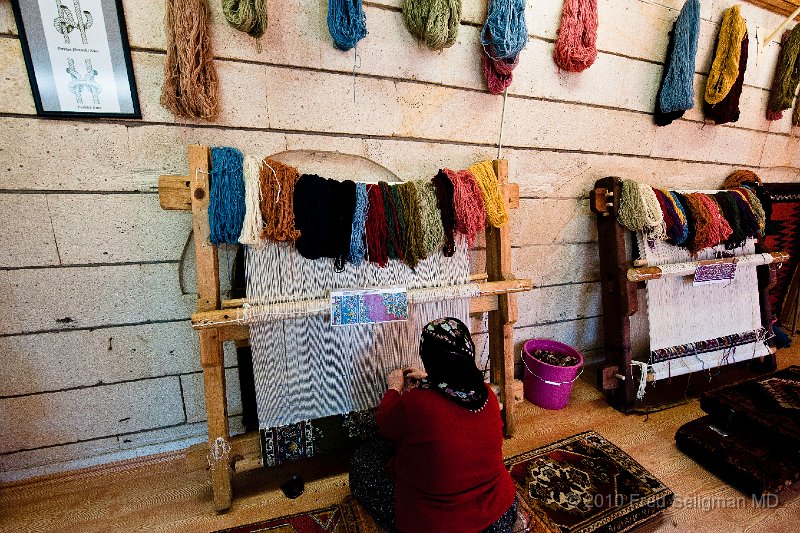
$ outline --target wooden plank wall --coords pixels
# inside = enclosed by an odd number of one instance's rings
[[[36,117],[9,1],[0,2],[0,240],[0,293],[5,308],[0,326],[0,351],[5,366],[0,384],[0,479],[10,479],[175,447],[202,440],[204,415],[196,337],[186,321],[194,304],[192,265],[179,263],[191,229],[188,215],[159,209],[156,191],[157,175],[186,172],[186,144],[232,145],[259,156],[291,149],[334,150],[366,157],[409,179],[430,176],[442,165],[460,169],[477,160],[494,158],[501,127],[502,98],[485,93],[479,69],[478,34],[486,12],[483,0],[465,0],[459,42],[440,54],[418,45],[404,29],[398,0],[365,1],[369,35],[359,45],[354,80],[354,54],[335,51],[325,26],[326,2],[269,2],[269,30],[258,50],[254,41],[226,26],[217,0],[212,0],[213,38],[222,90],[222,114],[216,123],[177,121],[158,104],[164,57],[163,2],[149,2],[147,8],[125,0],[126,15],[144,120],[47,120]],[[788,118],[770,125],[763,116],[777,53],[775,42],[758,55],[752,39],[740,122],[733,126],[705,126],[697,108],[668,128],[654,128],[651,114],[669,31],[683,0],[599,0],[599,54],[595,65],[581,75],[558,72],[550,58],[561,10],[561,0],[530,0],[527,15],[530,37],[508,97],[503,130],[504,157],[509,159],[510,179],[521,184],[521,207],[513,215],[514,263],[517,274],[531,277],[539,288],[521,297],[517,339],[544,336],[563,340],[594,356],[602,342],[595,228],[584,196],[598,177],[617,175],[670,186],[713,188],[734,168],[751,168],[770,181],[795,180],[800,157]],[[734,2],[703,0],[696,84],[703,87],[721,11]],[[757,25],[772,30],[780,21],[780,16],[743,4],[752,36]],[[237,428],[236,361],[229,351],[226,359],[233,391],[230,409]]]

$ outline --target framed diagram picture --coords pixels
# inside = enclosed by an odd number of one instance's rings
[[[73,117],[108,117],[141,118],[141,114],[132,66],[131,57],[121,0],[17,0],[12,2],[37,113],[44,116]]]

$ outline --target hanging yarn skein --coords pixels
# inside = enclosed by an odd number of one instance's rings
[[[694,86],[695,64],[700,23],[700,9],[699,0],[687,0],[680,13],[673,29],[674,47],[665,67],[665,72],[657,104],[661,112],[668,113],[683,111],[693,108],[694,102]]]
[[[382,187],[377,184],[367,184],[368,206],[366,228],[366,235],[368,260],[382,268],[388,266],[389,260],[386,243],[388,230],[385,217]]]
[[[442,248],[444,241],[444,230],[440,213],[437,207],[437,202],[436,191],[431,181],[425,180],[418,180],[413,182],[416,188],[419,201],[419,206],[423,244],[426,256],[430,256]]]
[[[407,28],[412,35],[419,40],[424,41],[431,50],[440,50],[451,46],[456,42],[461,15],[461,0],[402,0],[402,13]]]
[[[617,215],[619,223],[631,231],[639,231],[643,229],[647,223],[644,204],[643,203],[638,183],[633,180],[626,179],[622,182],[619,206]]]
[[[467,169],[456,172],[445,168],[443,171],[453,184],[454,191],[453,198],[453,203],[455,215],[455,231],[466,237],[468,245],[472,247],[476,234],[485,228],[485,209],[482,194],[472,174]]]
[[[725,11],[718,35],[715,56],[707,80],[705,95],[705,103],[714,104],[721,102],[733,87],[739,75],[742,44],[742,40],[747,32],[746,21],[741,15],[739,5],[735,5]]]
[[[218,77],[214,66],[209,27],[209,11],[207,0],[166,0],[165,26],[166,40],[166,57],[164,65],[164,79],[160,101],[161,105],[176,116],[188,118],[214,119],[219,112],[218,91]]]
[[[800,78],[800,23],[789,32],[788,36],[782,39],[782,46],[769,98],[767,118],[772,121],[781,118],[783,110],[789,109],[792,105]]]
[[[594,63],[597,53],[596,43],[598,23],[597,12],[597,0],[564,0],[562,15],[554,50],[554,61],[558,67],[569,72],[581,72],[589,67]]]
[[[491,46],[491,57],[495,59],[513,59],[525,48],[528,38],[525,16],[526,0],[489,0],[487,18],[480,34],[481,44],[485,47]]]
[[[328,28],[336,48],[345,51],[349,50],[356,46],[358,42],[367,35],[366,19],[361,0],[329,0],[327,20]]]
[[[245,156],[243,166],[245,193],[245,216],[241,233],[238,239],[239,243],[251,246],[258,246],[262,245],[261,235],[264,225],[260,204],[260,198],[261,192],[259,175],[260,171],[260,165],[258,160],[252,156]]]
[[[369,201],[366,183],[356,183],[356,200],[351,229],[350,246],[348,261],[356,266],[360,265],[363,261],[367,252],[366,241],[366,225],[369,206]]]
[[[299,177],[298,171],[293,167],[265,157],[261,164],[259,172],[260,192],[261,190],[260,206],[264,224],[261,235],[262,238],[268,238],[279,242],[296,240],[300,237],[300,233],[295,224],[295,210],[294,205],[295,187]]]
[[[234,28],[248,34],[257,39],[261,37],[265,32],[267,27],[267,0],[222,0],[222,8],[223,14],[228,23]]]
[[[742,92],[748,57],[748,35],[746,31],[740,45],[740,57],[738,71],[738,75],[732,87],[728,93],[721,101],[716,104],[711,104],[704,102],[703,108],[706,119],[713,120],[715,124],[721,124],[737,122],[740,115],[739,103]]]
[[[210,239],[213,244],[236,244],[241,234],[245,215],[245,188],[243,172],[243,153],[237,149],[229,147],[213,147],[211,151],[211,184],[208,210],[210,230]]]
[[[500,192],[498,181],[491,161],[483,161],[470,166],[468,170],[473,176],[483,196],[486,215],[486,222],[492,226],[498,228],[508,222],[508,213],[505,202]]]
[[[437,200],[437,204],[440,215],[443,228],[444,239],[443,250],[444,257],[452,257],[455,252],[455,232],[456,218],[454,204],[454,189],[453,182],[441,169],[431,181],[434,188]]]

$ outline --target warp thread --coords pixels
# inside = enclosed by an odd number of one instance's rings
[[[332,191],[331,197],[333,218],[330,222],[332,227],[332,237],[330,255],[334,260],[334,271],[342,272],[350,252],[353,219],[356,206],[356,183],[351,180],[338,181],[334,180],[328,180]]]
[[[489,92],[494,95],[502,93],[513,82],[513,71],[519,63],[519,55],[509,59],[495,59],[490,56],[492,48],[491,46],[482,48],[481,55],[482,70]]]
[[[351,230],[350,245],[348,260],[352,264],[357,266],[362,263],[367,252],[366,239],[366,224],[369,205],[369,201],[366,183],[356,183],[356,201]]]
[[[416,38],[424,42],[431,50],[440,50],[451,46],[456,42],[461,15],[461,0],[402,0],[402,12],[405,24],[410,33]]]
[[[786,35],[782,38],[782,46],[775,73],[769,99],[767,116],[768,120],[775,120],[781,118],[783,110],[789,109],[793,103],[800,78],[800,24],[798,24]]]
[[[597,0],[564,0],[561,22],[557,35],[553,57],[556,64],[559,68],[571,72],[581,72],[593,64],[597,55],[596,43],[598,22],[597,9]]]
[[[161,105],[177,116],[191,118],[212,119],[216,117],[219,111],[218,90],[218,77],[214,66],[209,27],[209,10],[207,0],[167,0],[165,17],[166,49],[166,57],[164,65],[164,79],[160,101]]]
[[[491,57],[500,60],[514,60],[525,47],[528,40],[528,35],[525,18],[526,0],[489,0],[487,11],[487,18],[481,31],[480,40],[484,48],[491,47]]]
[[[498,228],[507,223],[509,218],[506,204],[501,194],[497,177],[494,171],[492,162],[488,161],[484,161],[471,165],[468,170],[474,178],[482,194],[484,202],[487,223],[492,226]]]
[[[266,157],[262,162],[259,173],[261,196],[260,206],[264,224],[261,237],[281,242],[286,241],[296,241],[300,236],[300,232],[295,225],[295,210],[294,205],[295,189],[299,176],[297,169]]]
[[[647,184],[641,183],[639,186],[646,222],[642,232],[650,239],[662,240],[666,238],[666,226],[664,220],[664,216],[660,204],[653,188]]]
[[[624,227],[631,231],[641,231],[647,223],[644,206],[638,184],[633,180],[623,180],[621,188],[621,193],[617,217],[620,224]]]
[[[715,54],[707,80],[705,95],[705,101],[710,104],[717,104],[725,98],[734,85],[739,75],[742,46],[742,42],[747,32],[746,21],[741,15],[739,5],[734,5],[725,11],[717,38],[717,44]]]
[[[404,246],[402,213],[402,209],[398,202],[399,198],[391,185],[386,182],[381,181],[378,185],[380,185],[383,199],[387,230],[385,235],[387,252],[390,259],[397,259],[404,260]]]
[[[721,124],[737,122],[740,115],[739,103],[743,89],[744,79],[747,65],[748,55],[748,45],[749,39],[746,31],[740,45],[740,57],[738,71],[738,75],[733,85],[727,95],[717,104],[708,104],[707,102],[703,105],[705,117],[708,119],[713,120],[715,124]]]
[[[243,171],[243,153],[237,149],[229,147],[213,147],[211,151],[211,184],[208,210],[211,242],[216,245],[221,243],[236,244],[241,233],[245,215],[245,189]]]
[[[267,0],[222,0],[222,7],[223,14],[228,23],[237,30],[244,32],[257,39],[261,37],[265,32],[267,27]]]
[[[259,163],[258,159],[252,156],[245,156],[243,165],[243,169],[245,193],[245,216],[241,233],[238,239],[239,243],[251,246],[258,246],[263,244],[261,237],[264,225],[260,204],[260,198],[261,192],[259,176]]]
[[[302,256],[308,259],[316,259],[332,256],[332,222],[334,217],[332,199],[333,198],[332,181],[313,174],[304,174],[298,178],[294,191],[294,211],[296,228],[301,232],[295,243],[296,249]]]
[[[436,191],[430,180],[418,180],[413,182],[416,188],[419,201],[419,206],[423,244],[426,256],[430,256],[442,248],[444,241],[444,229],[442,223],[442,218],[437,207],[437,202]]]
[[[404,234],[404,253],[405,263],[412,269],[416,268],[419,261],[427,257],[423,240],[419,200],[416,187],[413,182],[404,182],[395,187],[396,192],[403,210]]]
[[[468,170],[454,171],[445,168],[443,171],[453,184],[454,190],[453,201],[455,216],[455,231],[465,236],[470,247],[473,245],[476,235],[485,228],[486,216],[483,196],[472,174]]]
[[[335,46],[339,49],[346,51],[351,49],[356,46],[358,42],[367,35],[366,19],[361,0],[328,0],[328,7],[327,24]]]
[[[442,170],[430,181],[434,187],[443,228],[444,239],[443,250],[444,257],[452,257],[455,252],[455,227],[454,188],[453,184],[449,177]]]
[[[384,209],[384,204],[382,188],[376,184],[367,184],[368,206],[366,228],[366,235],[368,260],[382,268],[388,266],[389,259],[386,244],[387,227]]]
[[[695,63],[700,23],[700,9],[699,0],[687,0],[680,12],[673,29],[674,46],[665,66],[665,72],[658,100],[658,107],[661,112],[668,113],[683,111],[693,108],[694,102],[694,85]]]

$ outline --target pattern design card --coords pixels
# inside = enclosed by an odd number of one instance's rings
[[[400,288],[384,289],[347,290],[331,292],[331,325],[338,326],[391,322],[408,320],[408,299],[406,289]]]

